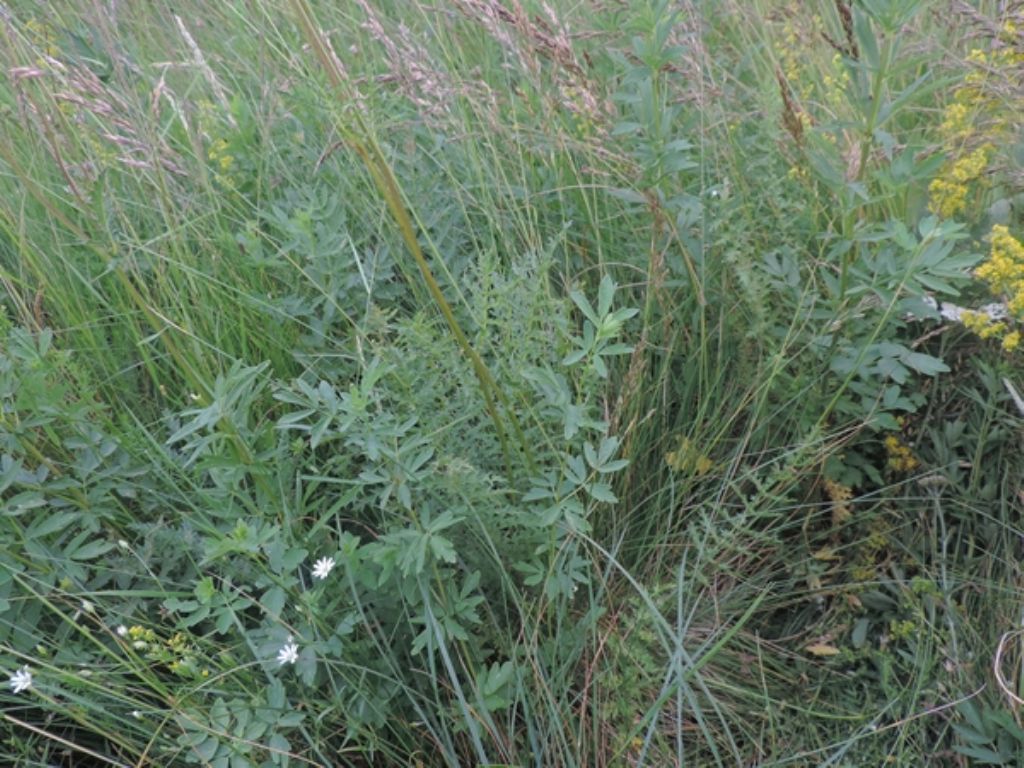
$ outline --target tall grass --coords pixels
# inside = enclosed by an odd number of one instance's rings
[[[0,399],[0,583],[1,753],[10,765],[826,765],[1017,764],[1024,742],[1018,723],[1020,484],[1016,283],[973,273],[985,259],[1007,271],[1020,233],[1020,11],[1000,5],[886,0],[794,2],[350,2],[125,4],[96,2],[0,3]],[[940,309],[995,301],[1011,307],[1002,321]]]

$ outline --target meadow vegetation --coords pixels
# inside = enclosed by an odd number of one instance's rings
[[[3,0],[0,12],[0,757],[9,766],[881,766],[1023,765],[1024,556],[1024,346],[1024,3],[989,0],[244,0],[157,2]]]

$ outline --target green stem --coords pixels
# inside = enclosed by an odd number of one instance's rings
[[[509,473],[514,474],[504,422],[495,404],[501,403],[532,473],[534,466],[532,454],[515,413],[503,391],[499,388],[479,354],[472,346],[440,289],[418,240],[415,227],[394,174],[379,144],[357,110],[355,114],[356,132],[341,124],[337,126],[346,141],[359,156],[385,201],[406,246],[418,267],[422,278],[435,304],[443,316],[455,340],[472,365],[480,386],[486,409],[494,424]],[[339,93],[351,100],[351,94],[347,94],[347,78],[320,36],[307,0],[292,0],[307,40],[318,58],[331,83]]]

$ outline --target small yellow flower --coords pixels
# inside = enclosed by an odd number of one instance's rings
[[[688,437],[682,437],[679,443],[679,448],[675,451],[666,453],[665,460],[669,467],[679,472],[691,472],[697,475],[704,475],[713,468],[713,461],[697,449]]]
[[[833,525],[840,525],[852,516],[852,510],[849,502],[853,495],[853,490],[849,487],[833,480],[829,479],[825,479],[824,486],[826,492],[832,504],[832,521]]]
[[[942,134],[950,140],[961,138],[970,133],[973,126],[972,111],[964,103],[954,102],[946,106],[943,122],[940,127]]]
[[[996,225],[992,227],[990,257],[985,263],[978,267],[975,273],[978,277],[988,282],[993,292],[1011,294],[1024,282],[1024,245],[1009,233],[1008,227],[1001,225]]]
[[[890,621],[889,629],[892,639],[906,639],[910,637],[915,633],[916,627],[915,623],[911,620],[898,620],[894,619]]]
[[[899,472],[909,472],[915,469],[919,464],[918,460],[914,457],[910,448],[896,434],[889,434],[883,441],[888,457],[887,465],[894,471]]]
[[[943,174],[932,181],[929,187],[930,197],[929,207],[935,213],[944,218],[950,218],[957,215],[966,209],[967,197],[970,184],[980,179],[987,168],[992,146],[986,144],[946,165]]]

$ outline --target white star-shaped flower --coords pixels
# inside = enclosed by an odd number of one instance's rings
[[[326,579],[330,572],[332,571],[336,564],[334,559],[329,557],[319,559],[315,564],[312,571],[313,576],[321,580]]]
[[[10,678],[10,687],[15,694],[21,693],[32,686],[33,678],[28,666],[26,665],[16,671]]]
[[[286,664],[293,664],[297,661],[298,655],[298,647],[293,641],[290,635],[285,644],[280,650],[277,657],[278,663],[282,666]]]

